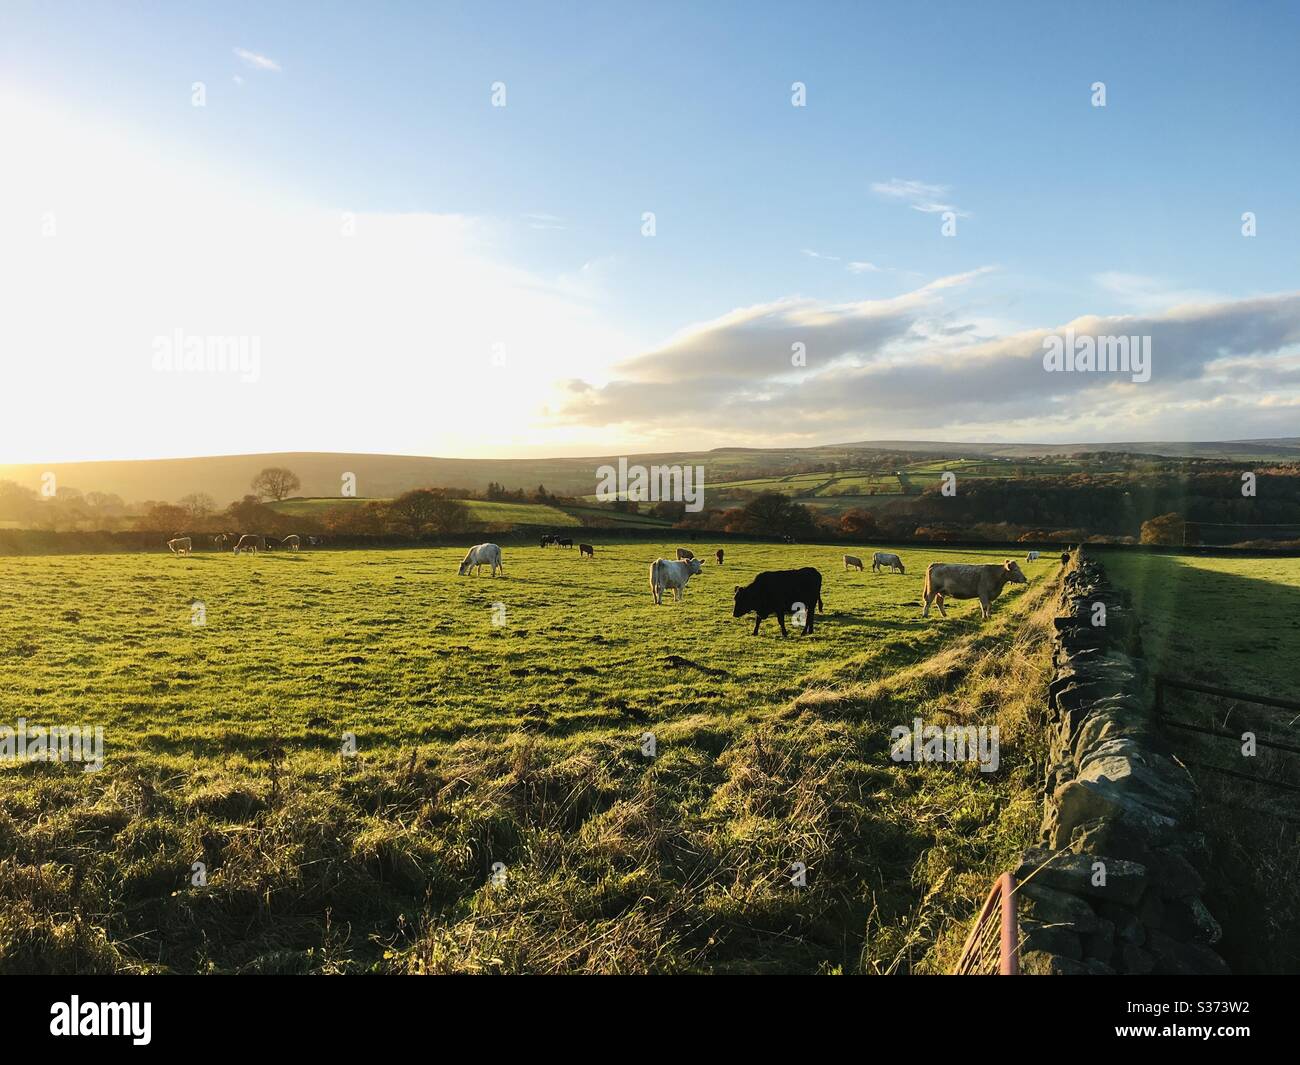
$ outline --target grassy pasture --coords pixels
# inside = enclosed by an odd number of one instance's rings
[[[1130,592],[1142,622],[1143,649],[1151,672],[1263,696],[1300,700],[1300,560],[1293,558],[1182,557],[1115,553],[1102,559],[1113,580]],[[1295,793],[1256,784],[1194,765],[1208,765],[1300,786],[1300,756],[1261,748],[1253,758],[1241,757],[1241,741],[1170,729],[1169,740],[1201,789],[1200,817],[1214,856],[1206,902],[1225,928],[1220,950],[1236,972],[1293,973],[1300,970],[1300,803]],[[1240,736],[1245,730],[1282,743],[1300,744],[1300,728],[1293,713],[1220,698],[1171,691],[1168,708],[1175,719]]]
[[[581,524],[578,518],[557,507],[547,505],[476,500],[462,500],[472,522],[483,524],[534,524],[561,527],[576,527]],[[315,497],[311,498],[292,499],[270,504],[273,509],[283,514],[315,518],[320,518],[328,511],[343,507],[364,505],[371,502],[385,502],[389,500],[352,497]]]
[[[947,965],[992,875],[1034,835],[1036,731],[1028,724],[1045,684],[1049,597],[1060,563],[1027,564],[1030,586],[1009,589],[983,626],[975,603],[955,604],[948,619],[919,617],[921,577],[928,560],[997,560],[998,552],[901,549],[909,574],[845,573],[835,548],[745,544],[692,580],[683,603],[652,604],[647,563],[675,545],[600,544],[592,562],[564,549],[506,549],[506,577],[456,577],[457,550],[0,558],[2,723],[104,725],[108,764],[91,775],[68,763],[0,765],[0,971],[923,971]],[[757,638],[730,614],[732,587],[764,569],[808,564],[823,570],[826,612],[812,637],[781,640],[770,618]],[[888,730],[918,714],[933,722],[999,723],[1003,766],[985,775],[969,765],[908,766],[888,759]],[[791,862],[807,864],[809,886],[792,888],[786,876]],[[207,885],[189,883],[194,861],[208,866]],[[355,735],[357,756],[339,754],[344,732]],[[655,734],[656,757],[641,754],[644,733]],[[490,884],[494,862],[506,869],[506,886]],[[205,625],[192,625],[194,600],[205,604]]]

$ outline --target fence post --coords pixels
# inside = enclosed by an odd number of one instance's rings
[[[1019,975],[1017,909],[1014,874],[1007,872],[1002,878],[1001,936],[1000,975]]]

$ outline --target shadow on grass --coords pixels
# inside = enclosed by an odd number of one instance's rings
[[[1300,744],[1296,713],[1247,702],[1168,689],[1165,715],[1176,721],[1231,734],[1217,737],[1167,725],[1164,736],[1199,788],[1199,820],[1210,845],[1212,864],[1207,873],[1206,904],[1224,929],[1218,948],[1235,973],[1296,973],[1300,965],[1300,794],[1265,782],[1269,780],[1300,787],[1300,754],[1260,748],[1254,756],[1243,754],[1243,733],[1292,745]],[[1103,559],[1114,582],[1129,592],[1142,623],[1143,651],[1151,673],[1271,698],[1300,699],[1300,587],[1258,573],[1297,576],[1300,561],[1279,559],[1225,560],[1216,569],[1171,555]],[[1231,773],[1256,777],[1258,784]]]

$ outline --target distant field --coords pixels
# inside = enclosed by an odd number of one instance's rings
[[[1166,709],[1172,718],[1210,732],[1167,728],[1167,739],[1200,788],[1200,827],[1208,836],[1213,862],[1207,873],[1207,905],[1224,927],[1224,938],[1217,948],[1237,973],[1294,973],[1300,969],[1300,804],[1296,791],[1253,781],[1274,781],[1300,788],[1300,755],[1261,747],[1247,757],[1243,743],[1246,732],[1265,740],[1300,746],[1300,720],[1294,712],[1231,699],[1169,690]],[[1113,580],[1131,592],[1142,623],[1143,650],[1152,673],[1267,697],[1300,700],[1300,558],[1220,558],[1147,555],[1105,555],[1103,561]]]
[[[275,453],[158,460],[0,465],[0,480],[10,479],[37,491],[45,474],[54,473],[60,486],[119,494],[126,500],[156,499],[175,500],[195,491],[207,492],[223,504],[243,497],[256,473],[266,466],[285,466],[299,475],[305,495],[324,496],[337,492],[344,473],[354,474],[361,491],[373,498],[431,485],[483,490],[492,480],[512,488],[544,485],[551,491],[578,497],[595,491],[597,467],[625,456],[630,463],[703,465],[710,486],[761,474],[779,477],[812,463],[835,463],[849,470],[874,453],[931,454],[958,462],[963,458],[986,463],[995,458],[1016,460],[1048,455],[1068,468],[1077,462],[1072,453],[1104,451],[1199,457],[1240,462],[1293,461],[1300,456],[1300,438],[1272,440],[1194,443],[1170,442],[1050,445],[897,441],[868,441],[803,448],[720,448],[706,451],[567,458],[459,459],[413,456],[312,452]]]
[[[835,548],[742,544],[691,582],[683,603],[652,604],[647,563],[675,544],[599,544],[594,561],[532,547],[505,551],[505,578],[455,576],[460,550],[0,558],[0,583],[20,591],[0,613],[0,678],[8,723],[103,725],[107,766],[90,775],[69,764],[0,765],[0,971],[895,971],[945,968],[992,877],[1036,832],[1034,756],[1041,742],[1027,712],[1042,697],[1055,562],[1030,566],[1031,585],[1009,591],[982,625],[976,603],[922,620],[918,600],[926,560],[999,558],[999,552],[898,549],[911,564],[907,575],[844,572]],[[757,638],[731,614],[732,587],[764,568],[806,564],[823,569],[826,612],[812,637],[781,640],[771,619]],[[917,714],[935,722],[1001,723],[1001,769],[984,775],[968,764],[909,766],[888,758],[888,730]],[[794,861],[808,867],[807,888],[788,883]],[[207,886],[191,885],[193,862],[207,866]],[[508,880],[494,888],[489,875],[498,861]],[[355,736],[356,757],[341,754],[346,733]],[[646,733],[654,734],[655,758],[642,754]],[[205,625],[193,626],[195,600],[203,604]]]
[[[552,525],[558,527],[577,527],[582,523],[574,514],[550,505],[472,500],[462,500],[473,522],[483,524],[521,524]],[[370,502],[385,501],[353,497],[327,497],[323,498],[293,499],[269,505],[281,513],[319,518],[329,511],[340,507],[364,505]]]
[[[732,481],[709,482],[709,492],[721,500],[736,499],[746,493],[777,492],[798,497],[806,505],[836,510],[870,504],[879,496],[899,497],[920,492],[939,483],[945,472],[952,472],[960,478],[1003,479],[1049,476],[1057,477],[1086,469],[1097,473],[1110,472],[1121,467],[1069,459],[1035,463],[968,458],[945,458],[901,464],[893,470],[866,469],[770,477]]]
[[[1225,558],[1113,553],[1101,557],[1113,580],[1133,593],[1143,624],[1144,650],[1150,664],[1160,672],[1222,686],[1300,698],[1300,558]]]

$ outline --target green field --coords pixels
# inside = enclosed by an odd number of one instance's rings
[[[1261,747],[1252,756],[1243,756],[1244,734],[1300,747],[1300,725],[1294,712],[1226,698],[1169,690],[1166,711],[1173,719],[1206,731],[1166,728],[1167,741],[1199,786],[1199,827],[1208,838],[1212,862],[1206,871],[1208,906],[1224,927],[1224,937],[1216,947],[1237,973],[1295,973],[1300,968],[1300,806],[1295,789],[1300,788],[1300,755]],[[1130,592],[1142,623],[1142,650],[1152,673],[1266,697],[1300,700],[1300,559],[1108,554],[1101,557],[1113,581]],[[1281,782],[1280,788],[1257,780]]]
[[[1153,671],[1224,687],[1300,699],[1300,558],[1253,558],[1190,557],[1115,553],[1100,556],[1113,581],[1130,591],[1143,622],[1143,651]]]
[[[578,527],[581,523],[578,518],[557,507],[540,504],[463,500],[471,521],[480,524],[532,524],[562,527]],[[292,499],[270,504],[273,509],[283,514],[320,519],[329,511],[343,507],[363,505],[372,502],[388,502],[386,499],[325,497],[317,498]]]
[[[578,505],[559,505],[490,501],[468,499],[461,501],[468,511],[470,522],[482,526],[529,525],[558,528],[576,528],[595,520],[620,527],[667,528],[670,522],[647,515],[618,513],[606,508]],[[271,508],[283,514],[322,519],[327,512],[341,507],[360,506],[373,502],[387,502],[387,499],[324,497],[318,498],[291,499],[269,504]]]
[[[939,484],[945,471],[955,473],[959,478],[992,479],[1031,478],[1039,476],[1058,477],[1086,469],[1095,473],[1111,472],[1120,468],[1102,463],[1067,459],[1053,461],[1025,462],[971,458],[945,458],[904,463],[889,469],[843,469],[832,472],[791,474],[744,480],[718,480],[710,482],[709,491],[715,500],[726,501],[742,497],[747,493],[776,492],[794,496],[807,505],[833,510],[872,504],[881,497],[899,497],[920,492]]]
[[[683,603],[652,604],[647,563],[675,545],[600,544],[594,561],[532,547],[505,551],[506,577],[456,578],[457,549],[269,554],[0,558],[0,579],[12,594],[0,615],[0,674],[8,724],[104,726],[106,768],[85,774],[75,764],[23,763],[0,766],[0,971],[926,971],[947,965],[990,879],[1035,834],[1037,732],[1027,722],[1045,683],[1054,563],[1029,565],[1030,586],[1009,590],[985,625],[972,602],[922,620],[918,601],[925,561],[994,558],[997,552],[902,549],[909,574],[845,573],[833,548],[740,544],[690,583]],[[763,569],[807,564],[822,568],[826,611],[813,636],[781,640],[770,618],[759,637],[731,614],[732,587]],[[910,766],[888,759],[888,730],[917,714],[934,721],[998,722],[1003,729],[1000,771],[982,775],[971,764]],[[791,887],[787,868],[805,862],[808,886]],[[207,884],[191,884],[193,862],[207,866]],[[641,753],[646,732],[655,735],[656,757]],[[490,882],[498,861],[507,882]]]

